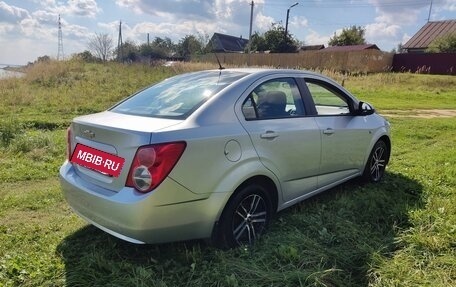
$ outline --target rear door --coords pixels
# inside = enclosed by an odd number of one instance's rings
[[[320,129],[315,121],[314,117],[307,117],[308,112],[304,105],[296,81],[293,77],[281,77],[283,78],[267,79],[256,82],[248,93],[247,97],[242,104],[242,124],[249,134],[252,142],[263,165],[274,173],[279,179],[283,193],[283,200],[287,202],[316,189],[320,161],[321,141]]]

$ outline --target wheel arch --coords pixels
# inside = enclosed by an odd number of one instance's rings
[[[268,195],[271,202],[273,212],[276,212],[278,207],[278,190],[276,185],[272,179],[266,176],[262,175],[258,175],[250,178],[246,180],[237,187],[230,197],[227,202],[228,203],[235,194],[244,187],[254,183],[262,185],[267,189],[269,193],[266,195]]]
[[[390,136],[384,135],[380,137],[377,141],[377,142],[381,140],[386,144],[388,152],[387,160],[386,164],[390,163],[389,162],[390,157],[391,153],[391,141],[389,137]]]
[[[279,199],[279,191],[274,180],[269,177],[265,175],[255,175],[243,181],[230,195],[224,204],[218,217],[214,224],[212,231],[211,239],[210,239],[212,243],[218,244],[220,240],[218,232],[220,227],[219,224],[221,219],[229,204],[237,194],[246,187],[252,184],[259,184],[263,186],[268,191],[267,195],[270,201],[271,207],[272,215],[276,213],[277,211]]]

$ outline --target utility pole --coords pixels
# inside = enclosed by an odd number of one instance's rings
[[[58,51],[57,60],[64,60],[63,45],[63,39],[61,25],[61,18],[59,13],[58,24]]]
[[[254,1],[251,1],[250,7],[251,5],[250,23],[249,36],[248,49],[247,62],[247,66],[250,66],[251,56],[250,57],[251,52],[252,38],[252,29],[253,17]]]
[[[432,10],[433,0],[431,0],[429,11],[427,22],[430,22],[431,12]]]
[[[122,23],[120,19],[119,29],[118,42],[117,53],[118,61],[121,62],[123,61],[123,51],[122,47],[123,45],[122,36],[122,32],[121,27],[122,29]]]
[[[253,16],[254,5],[254,1],[251,1],[250,7],[251,6],[250,21],[249,38],[248,51],[249,55],[251,53],[251,49],[252,33]]]
[[[297,1],[296,3],[290,6],[287,10],[286,22],[285,31],[285,37],[287,37],[288,29],[288,25],[289,15],[290,9],[298,5],[299,4]]]

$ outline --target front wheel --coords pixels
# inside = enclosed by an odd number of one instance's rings
[[[389,151],[387,146],[383,140],[379,140],[374,146],[370,154],[362,177],[364,180],[372,182],[379,182],[383,178],[385,171],[386,165],[389,159]]]
[[[218,232],[218,244],[222,247],[229,248],[244,245],[253,245],[258,238],[263,234],[271,219],[272,211],[271,203],[266,188],[259,184],[253,183],[242,188],[231,198],[224,210],[220,219]]]

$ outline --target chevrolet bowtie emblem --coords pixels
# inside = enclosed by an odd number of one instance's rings
[[[95,133],[90,130],[86,129],[88,130],[84,130],[82,133],[84,137],[92,139],[95,137]]]

